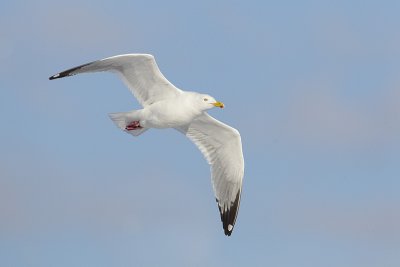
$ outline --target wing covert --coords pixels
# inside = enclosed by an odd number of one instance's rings
[[[50,77],[49,80],[75,75],[81,73],[108,71],[117,73],[137,99],[141,105],[146,106],[163,99],[174,97],[181,93],[181,90],[177,88],[165,78],[159,69],[153,56],[148,54],[126,54],[111,57],[78,66],[59,73]]]
[[[196,119],[188,126],[177,129],[186,135],[189,139],[195,143],[211,166],[212,180],[213,188],[218,205],[224,230],[226,235],[231,235],[239,209],[242,184],[244,172],[244,163],[241,140],[239,132],[235,129],[215,119],[206,113]]]

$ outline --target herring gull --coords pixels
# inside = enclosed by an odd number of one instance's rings
[[[107,71],[117,73],[140,103],[144,109],[108,114],[113,122],[124,131],[134,136],[138,136],[150,128],[174,128],[188,137],[201,151],[211,167],[212,185],[218,206],[225,235],[230,236],[235,224],[240,202],[244,169],[244,163],[240,133],[237,130],[213,118],[206,111],[214,107],[224,108],[224,104],[216,100],[210,95],[180,90],[167,80],[160,71],[153,56],[148,54],[126,54],[111,57],[81,65],[61,72],[50,77],[51,80],[83,73]]]

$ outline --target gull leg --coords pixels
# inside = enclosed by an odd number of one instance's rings
[[[127,125],[126,124],[125,130],[131,131],[132,130],[142,129],[143,128],[140,124],[140,121],[134,121],[132,122]]]

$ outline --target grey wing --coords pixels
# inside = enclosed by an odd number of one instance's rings
[[[78,66],[59,73],[54,75],[49,78],[50,80],[69,76],[81,73],[85,73],[107,71],[118,73],[133,94],[138,100],[141,105],[146,106],[163,99],[175,97],[181,93],[181,90],[177,88],[165,78],[159,69],[153,56],[146,54],[127,54],[110,57]]]
[[[193,142],[194,142],[201,151],[210,165],[211,165],[212,181],[213,188],[218,205],[225,234],[230,236],[234,227],[239,208],[244,170],[244,163],[240,133],[235,129],[215,119],[206,113],[196,119],[189,125],[176,129],[183,133]]]

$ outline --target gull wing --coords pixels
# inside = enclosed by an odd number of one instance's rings
[[[190,124],[184,127],[177,128],[177,130],[185,134],[191,141],[195,143],[211,166],[212,182],[213,188],[220,213],[225,235],[230,236],[234,227],[239,208],[244,170],[244,163],[240,133],[235,129],[217,120],[206,113],[197,118]]]
[[[117,73],[137,99],[142,106],[146,106],[161,100],[174,97],[180,94],[182,91],[176,87],[166,79],[160,71],[153,56],[148,54],[127,54],[110,57],[78,66],[64,71],[54,75],[49,78],[50,80],[70,76],[81,73],[108,71]]]

